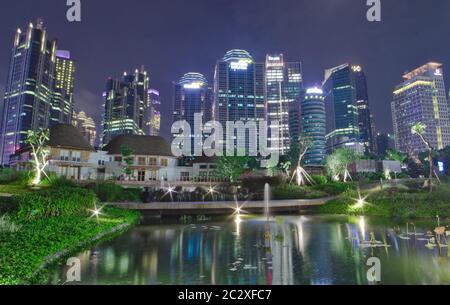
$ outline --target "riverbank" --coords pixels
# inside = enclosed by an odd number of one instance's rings
[[[450,218],[450,183],[446,182],[436,186],[431,194],[428,189],[422,188],[422,184],[416,181],[410,183],[398,184],[389,186],[389,184],[382,189],[378,189],[359,194],[357,191],[348,191],[340,195],[326,204],[319,207],[318,212],[322,214],[336,214],[347,215],[370,216],[377,216],[389,218],[402,218],[406,219],[423,218],[436,218],[436,216],[443,218]]]

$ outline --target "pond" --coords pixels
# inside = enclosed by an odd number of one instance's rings
[[[234,216],[229,218],[218,219],[192,224],[180,224],[179,220],[165,220],[145,221],[139,226],[119,237],[78,254],[81,264],[81,284],[112,284],[155,285],[178,284],[182,285],[213,284],[248,284],[295,285],[348,284],[367,285],[368,258],[375,257],[381,261],[381,284],[450,284],[450,257],[446,248],[427,247],[429,237],[425,233],[436,224],[422,225],[422,228],[409,224],[407,233],[407,225],[374,218],[338,216],[276,216],[268,222],[264,217]],[[64,284],[68,266],[55,266],[50,275],[49,284]]]

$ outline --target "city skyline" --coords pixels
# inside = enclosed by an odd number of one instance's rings
[[[366,7],[353,4],[348,1],[339,5],[316,1],[312,3],[301,1],[283,1],[278,4],[270,3],[264,8],[255,8],[253,0],[246,3],[220,3],[225,13],[220,15],[216,8],[204,1],[198,1],[188,6],[180,1],[174,1],[185,9],[181,9],[172,17],[167,17],[168,6],[160,3],[136,3],[134,8],[121,16],[125,21],[150,9],[155,12],[150,19],[138,19],[142,29],[147,35],[126,35],[126,27],[113,38],[100,35],[117,27],[109,22],[108,27],[102,26],[100,9],[107,5],[110,13],[121,9],[119,5],[103,1],[85,4],[81,24],[70,24],[64,19],[65,3],[53,5],[42,5],[23,0],[9,6],[8,15],[2,16],[5,25],[0,31],[3,47],[0,51],[0,88],[4,87],[8,65],[10,46],[16,28],[35,20],[37,16],[43,16],[51,37],[57,37],[60,48],[69,50],[77,60],[76,110],[84,110],[97,121],[101,121],[101,95],[106,77],[145,64],[151,76],[151,87],[161,91],[163,126],[162,135],[169,137],[170,123],[172,82],[187,71],[197,71],[212,79],[215,60],[221,56],[225,50],[236,48],[246,49],[259,61],[263,61],[266,53],[283,53],[288,61],[300,59],[304,66],[305,86],[312,86],[321,82],[324,69],[346,62],[350,62],[363,66],[368,78],[370,99],[377,125],[381,132],[392,132],[391,118],[383,115],[389,107],[392,98],[391,93],[398,81],[398,75],[428,61],[438,61],[444,63],[444,68],[449,65],[447,48],[440,38],[446,35],[449,3],[438,3],[426,9],[431,11],[425,18],[430,26],[424,29],[414,22],[414,16],[427,5],[414,0],[394,5],[383,2],[383,23],[369,24],[365,18]],[[200,9],[212,20],[218,20],[207,30],[218,34],[205,37],[205,30],[195,23],[183,29],[175,25],[195,20]],[[275,12],[283,11],[287,16],[275,26],[264,25],[263,20],[271,10]],[[114,50],[111,46],[112,40],[125,38],[129,43],[124,50]],[[192,41],[186,48],[173,49],[172,35],[177,35],[183,42]],[[283,33],[289,23],[299,29],[297,34]],[[233,22],[230,29],[226,30],[224,16],[231,17]],[[197,52],[196,43],[204,47],[208,44],[208,52]],[[350,26],[350,22],[360,25],[359,29],[346,33]],[[133,55],[131,59],[119,55],[123,51]],[[420,41],[427,41],[433,48],[422,46]],[[132,47],[138,40],[142,40],[142,47]],[[338,24],[337,17],[350,20]],[[165,27],[151,26],[163,21]],[[321,12],[321,18],[311,18]],[[336,32],[340,33],[339,39],[334,37]],[[92,50],[85,52],[86,44]],[[402,20],[402,24],[396,24],[398,19]],[[183,12],[193,12],[190,16]]]

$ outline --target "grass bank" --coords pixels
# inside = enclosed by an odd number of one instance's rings
[[[46,278],[45,266],[55,260],[74,253],[89,245],[113,234],[118,234],[135,224],[139,221],[140,215],[137,213],[110,207],[104,207],[99,218],[92,217],[92,209],[99,206],[97,197],[94,192],[74,187],[60,187],[58,188],[48,188],[41,190],[15,194],[13,198],[0,198],[0,245],[0,285],[14,285],[30,283],[44,283]]]
[[[435,190],[431,193],[426,189],[421,188],[421,184],[412,182],[411,183],[389,186],[381,190],[376,190],[366,194],[359,195],[357,191],[351,190],[347,191],[325,205],[319,208],[319,212],[323,214],[363,215],[368,216],[378,216],[391,218],[395,217],[408,219],[421,218],[434,218],[438,215],[442,218],[450,218],[450,183],[447,182],[435,187]],[[365,200],[359,200],[361,198]]]

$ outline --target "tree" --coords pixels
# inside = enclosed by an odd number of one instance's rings
[[[328,156],[326,161],[326,165],[328,172],[331,176],[334,181],[338,181],[342,178],[345,183],[349,178],[352,179],[348,168],[350,164],[358,159],[358,155],[352,150],[345,148],[338,149],[332,154]]]
[[[397,161],[401,163],[402,167],[405,164],[408,158],[408,155],[397,151],[398,150],[390,149],[388,151],[387,149],[386,155],[389,160]]]
[[[424,124],[420,122],[418,122],[412,126],[411,130],[411,134],[419,136],[423,143],[426,145],[428,152],[429,173],[428,186],[431,193],[433,189],[433,177],[434,173],[433,156],[433,149],[431,144],[427,139],[425,135],[426,130],[427,126]]]
[[[231,183],[237,182],[251,159],[250,157],[246,156],[223,156],[218,159],[216,164],[215,175],[222,178],[229,179]]]
[[[311,138],[305,135],[301,135],[298,144],[298,146],[294,148],[296,152],[294,153],[298,155],[297,159],[291,164],[296,164],[292,174],[292,177],[290,183],[292,183],[295,177],[297,185],[304,185],[307,183],[313,184],[314,182],[309,174],[303,167],[303,160],[305,155],[312,145],[312,141]]]
[[[50,138],[50,131],[47,129],[39,129],[38,131],[28,130],[26,139],[25,143],[30,146],[32,151],[30,156],[34,159],[31,162],[33,166],[34,175],[34,179],[31,184],[35,186],[40,185],[43,175],[49,178],[45,171],[45,170],[49,163],[48,157],[50,154],[50,150],[47,145]]]
[[[124,172],[128,177],[131,176],[132,172],[132,170],[131,168],[134,164],[134,159],[133,154],[134,156],[134,151],[130,148],[126,146],[121,146],[121,153],[122,159],[125,164]]]

